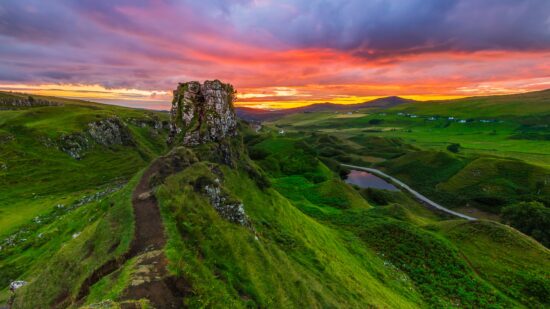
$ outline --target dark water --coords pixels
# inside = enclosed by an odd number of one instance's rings
[[[379,177],[367,172],[363,171],[355,170],[351,170],[346,180],[345,179],[346,183],[354,184],[362,188],[370,188],[390,190],[395,191],[399,191],[395,186]]]

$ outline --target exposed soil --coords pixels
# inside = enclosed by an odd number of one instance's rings
[[[189,286],[183,278],[176,278],[169,275],[166,268],[168,262],[162,249],[166,242],[166,238],[159,208],[155,196],[151,191],[150,178],[159,171],[161,163],[157,160],[146,170],[133,193],[132,201],[135,219],[135,234],[129,251],[121,257],[107,262],[93,273],[83,284],[77,298],[79,303],[82,303],[89,292],[90,287],[104,277],[112,273],[124,265],[129,259],[136,258],[136,266],[131,278],[131,283],[123,293],[121,300],[131,300],[148,299],[154,307],[159,309],[168,308],[183,308],[183,296],[190,291]]]
[[[150,191],[149,178],[158,171],[159,165],[155,161],[145,172],[133,193],[132,200],[135,219],[135,234],[130,251],[130,255],[134,256],[142,252],[156,250],[163,248],[166,242],[163,225],[158,205],[155,197]],[[143,194],[147,194],[147,198],[143,199]]]

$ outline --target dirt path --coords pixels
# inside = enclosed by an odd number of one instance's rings
[[[162,249],[166,243],[166,237],[164,233],[164,228],[158,204],[149,184],[149,178],[159,170],[159,162],[154,162],[144,173],[132,196],[132,202],[135,220],[135,234],[129,251],[120,258],[109,261],[93,273],[83,284],[78,296],[79,303],[83,301],[88,294],[91,286],[106,276],[117,271],[129,260],[135,258],[135,264],[128,288],[122,293],[121,300],[137,300],[146,298],[158,309],[183,307],[183,298],[189,286],[181,279],[174,278],[169,275],[166,268],[168,261]],[[123,308],[134,308],[130,303]]]
[[[134,211],[135,221],[135,234],[130,253],[135,256],[141,252],[162,249],[166,242],[162,220],[156,199],[152,193],[149,183],[149,179],[157,170],[157,164],[153,163],[144,173],[133,193],[132,199],[132,203]]]
[[[415,197],[419,201],[429,206],[444,212],[458,217],[464,219],[472,221],[477,219],[449,209],[442,206],[432,201],[423,195],[409,187],[408,185],[393,177],[383,172],[376,169],[363,167],[359,166],[345,164],[341,164],[342,166],[354,169],[366,171],[374,174],[383,178],[388,179],[402,189],[407,191]]]

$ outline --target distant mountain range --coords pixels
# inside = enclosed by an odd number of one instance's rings
[[[253,121],[263,121],[275,119],[291,114],[300,113],[325,112],[342,112],[351,111],[364,108],[391,108],[403,104],[416,102],[416,101],[395,96],[390,96],[356,104],[347,104],[321,103],[314,104],[302,107],[285,109],[269,110],[244,107],[237,107],[236,110],[237,115],[242,119]]]
[[[550,117],[550,89],[545,90],[507,95],[477,96],[448,100],[417,101],[394,96],[381,98],[357,104],[347,104],[322,103],[296,108],[273,110],[268,110],[240,107],[236,108],[237,115],[242,119],[250,121],[263,121],[274,120],[291,114],[300,113],[325,112],[344,112],[367,108],[374,108],[389,109],[393,112],[416,113],[424,115],[449,115],[461,117],[536,117]]]

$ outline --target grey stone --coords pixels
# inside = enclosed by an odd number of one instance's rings
[[[153,196],[152,192],[150,191],[146,191],[148,192],[141,193],[138,197],[139,200],[146,200]]]
[[[233,105],[235,97],[235,92],[230,84],[225,84],[217,80],[212,81],[205,81],[203,85],[195,81],[184,83],[180,83],[174,93],[174,97],[171,112],[171,119],[170,134],[168,142],[172,143],[178,140],[180,135],[184,145],[191,146],[209,142],[215,142],[237,134],[237,120]]]
[[[26,285],[27,285],[27,283],[26,281],[18,280],[19,281],[14,281],[10,283],[9,287],[10,291],[14,292],[15,291],[20,288]]]
[[[0,98],[0,107],[9,109],[16,108],[36,107],[53,106],[61,106],[64,104],[43,99],[35,98],[31,96],[25,97],[17,97],[13,96],[15,97]]]
[[[208,197],[210,203],[220,216],[226,220],[252,229],[252,225],[245,211],[243,203],[240,201],[232,199],[222,188],[219,179],[215,179],[214,183],[205,185],[203,189],[204,194]]]
[[[106,146],[119,145],[132,145],[133,141],[132,137],[129,131],[125,125],[117,118],[108,118],[103,120],[91,123],[88,124],[88,132],[92,138],[99,144]]]
[[[59,139],[59,149],[67,154],[73,158],[79,160],[83,157],[84,152],[88,149],[90,144],[89,140],[85,134],[81,133],[76,133],[68,135],[63,134]]]

